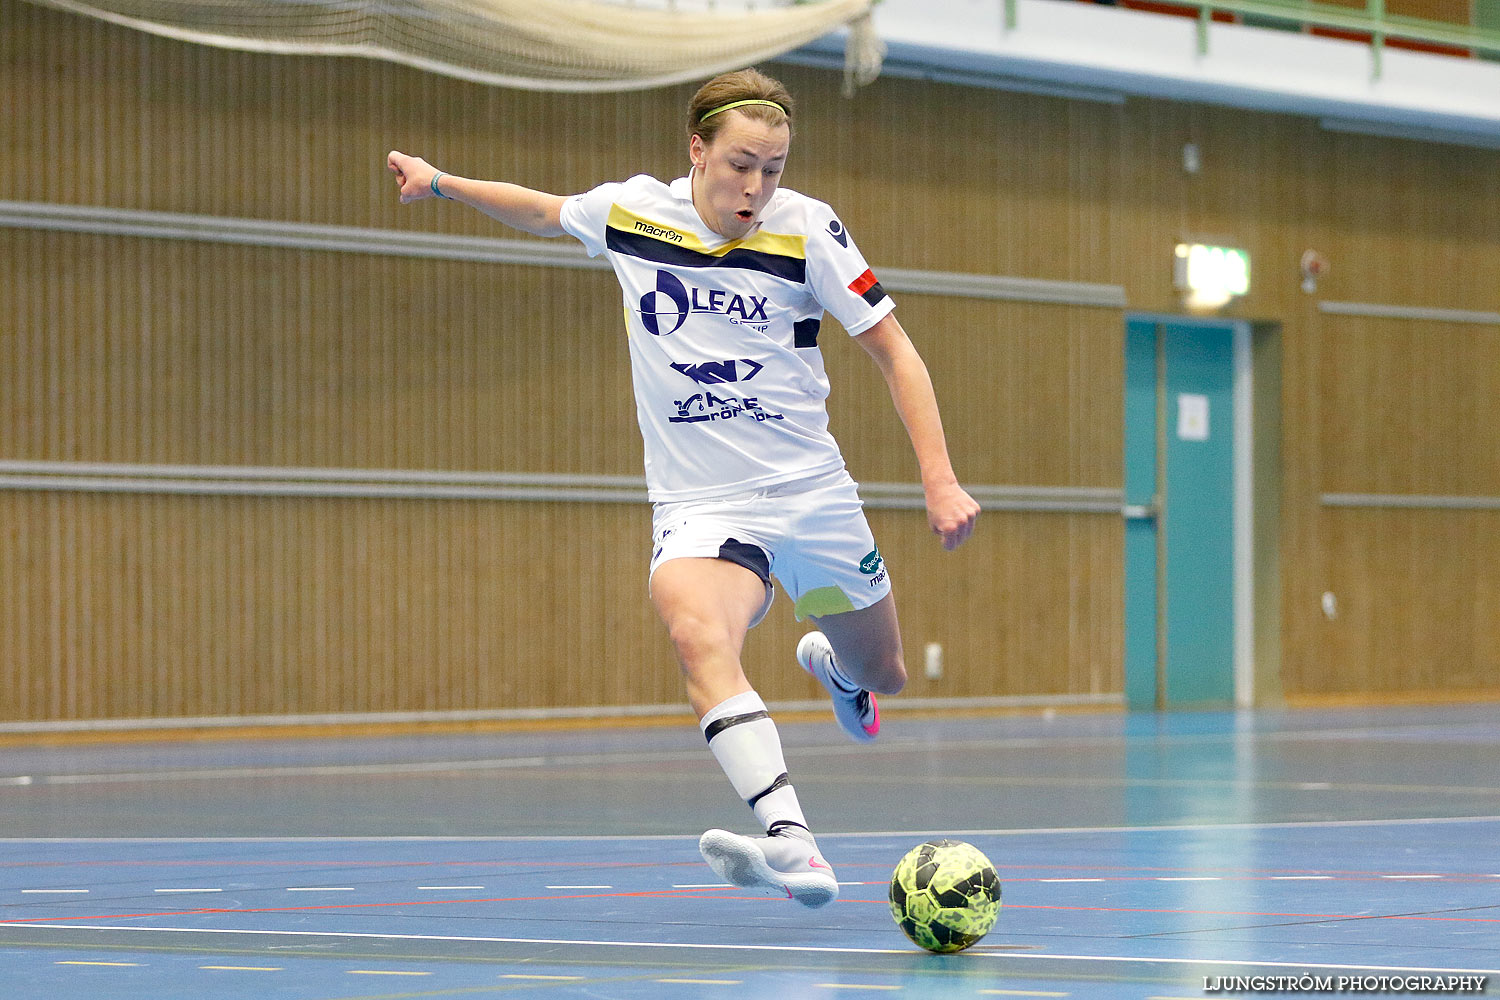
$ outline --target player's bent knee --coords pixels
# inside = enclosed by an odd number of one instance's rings
[[[721,624],[690,615],[676,617],[668,626],[668,633],[684,673],[691,674],[698,664],[716,657],[732,646],[733,640],[728,629]]]
[[[862,656],[857,663],[842,657],[839,662],[844,672],[864,688],[876,694],[889,695],[898,694],[905,687],[908,677],[903,658],[899,650]]]
[[[906,684],[908,679],[908,675],[904,663],[900,657],[895,657],[884,664],[882,669],[874,680],[876,686],[868,686],[875,694],[892,695],[899,694]]]

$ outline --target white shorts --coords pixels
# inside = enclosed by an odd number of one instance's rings
[[[770,608],[772,593],[770,578],[774,576],[793,601],[797,620],[867,608],[891,593],[890,579],[865,517],[855,482],[844,469],[809,480],[780,485],[734,497],[659,503],[654,506],[651,573],[668,560],[690,557],[724,558],[754,571],[766,585],[766,601],[751,624],[758,624]]]

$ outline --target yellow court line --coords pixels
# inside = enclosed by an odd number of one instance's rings
[[[813,986],[818,988],[837,989],[894,991],[904,989],[899,985],[844,984],[836,983],[817,983]]]
[[[284,971],[283,967],[246,967],[219,965],[203,965],[198,968],[206,970],[239,971]]]
[[[511,979],[534,980],[563,981],[576,981],[585,978],[581,976],[563,975],[519,974],[501,974],[499,978]]]
[[[141,963],[123,962],[91,961],[68,960],[54,962],[55,964],[62,965],[98,966],[121,967],[140,967]]]

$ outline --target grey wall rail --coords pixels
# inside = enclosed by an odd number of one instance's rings
[[[1321,505],[1330,507],[1353,508],[1392,508],[1500,511],[1500,497],[1451,495],[1327,493],[1320,496]]]
[[[509,472],[461,472],[434,470],[177,465],[0,460],[0,489],[14,490],[267,497],[302,497],[647,503],[646,481],[640,476]],[[967,488],[985,509],[1038,512],[1121,514],[1122,494],[1118,489],[978,484]],[[876,509],[922,509],[926,506],[920,484],[864,482],[860,490],[867,506]]]
[[[254,246],[434,258],[471,262],[607,270],[610,264],[602,257],[590,259],[575,241],[470,237],[411,231],[326,225],[35,202],[0,201],[0,226],[23,229],[190,240]],[[1126,305],[1124,286],[1031,278],[891,268],[879,268],[882,286],[891,291],[983,299],[1023,301],[1120,309]]]
[[[1318,303],[1318,310],[1323,314],[1377,318],[1415,320],[1463,324],[1500,325],[1500,312],[1374,303],[1324,300]]]

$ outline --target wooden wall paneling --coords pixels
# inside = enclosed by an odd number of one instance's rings
[[[1494,255],[1482,251],[1495,240],[1500,182],[1494,177],[1494,151],[1331,133],[1323,138],[1331,146],[1329,199],[1324,209],[1341,242],[1325,294],[1332,299],[1369,300],[1371,288],[1379,292],[1382,301],[1420,305],[1471,303],[1477,309],[1492,296],[1500,266]]]
[[[1186,234],[1241,239],[1256,258],[1255,287],[1237,313],[1284,323],[1284,685],[1290,696],[1347,690],[1350,676],[1377,692],[1452,685],[1417,654],[1419,637],[1481,687],[1494,675],[1493,581],[1459,541],[1487,528],[1487,514],[1384,512],[1378,551],[1357,553],[1350,512],[1322,509],[1320,493],[1353,487],[1495,495],[1495,338],[1489,328],[1321,315],[1319,298],[1495,310],[1500,181],[1495,153],[1323,132],[1305,119],[1140,99],[1113,106],[886,79],[844,101],[833,73],[775,66],[803,101],[787,184],[834,203],[873,265],[1124,283],[1132,309],[1176,310],[1169,248]],[[17,517],[0,560],[23,577],[1,602],[9,650],[23,651],[12,718],[169,713],[669,702],[681,697],[669,650],[644,596],[645,507],[12,494],[0,499]],[[1,230],[0,299],[0,458],[638,474],[641,464],[615,285],[604,273]],[[685,167],[679,111],[692,87],[613,96],[517,94],[361,60],[256,56],[188,46],[9,0],[0,0],[0,90],[14,138],[0,157],[36,200],[483,235],[511,235],[480,215],[438,202],[399,207],[382,158],[395,146],[472,175],[502,177],[565,193],[644,170],[671,178]],[[982,533],[958,555],[934,551],[919,512],[880,512],[878,534],[896,572],[911,662],[925,641],[944,641],[960,664],[940,688],[948,692],[1096,691],[1118,685],[1118,522],[1105,516],[985,514]],[[967,481],[1105,487],[1119,483],[1120,314],[1103,310],[898,294],[900,315],[932,367],[960,475]],[[835,429],[859,478],[913,481],[911,452],[874,368],[831,322],[825,332]],[[751,641],[772,697],[812,697],[807,680],[782,668],[799,629],[780,608]],[[1323,619],[1316,598],[1335,585],[1369,613],[1370,647]],[[1313,247],[1334,263],[1315,297],[1297,288],[1296,257]],[[1200,144],[1205,169],[1187,176],[1180,157],[1185,141]],[[515,665],[514,647],[549,667]]]
[[[1095,263],[1081,268],[1074,247],[1095,248],[1105,244],[1110,218],[1100,207],[1110,192],[1107,151],[1114,140],[1120,110],[1112,105],[1070,105],[1067,101],[937,84],[912,87],[909,81],[881,79],[848,100],[828,94],[826,77],[802,68],[774,67],[803,100],[808,123],[799,126],[786,184],[833,204],[877,272],[881,264],[987,274],[1009,274],[1060,280],[1110,281]],[[955,109],[962,109],[961,124],[955,124]]]
[[[939,400],[950,451],[960,480],[971,483],[1015,483],[1056,486],[1111,487],[1121,482],[1122,316],[1115,310],[1042,304],[968,301],[938,296],[897,294],[897,316],[927,362]],[[834,389],[829,401],[832,429],[857,480],[917,482],[916,460],[879,371],[835,323],[828,321],[820,340]]]
[[[5,694],[7,718],[67,718],[422,710],[622,703],[604,694],[650,694],[653,703],[677,701],[681,690],[646,598],[640,555],[647,532],[645,509],[631,505],[521,504],[126,496],[10,492],[4,496],[9,523],[58,525],[52,537],[27,529],[27,546],[6,545],[4,564],[31,563],[5,601],[5,661],[23,668]],[[123,584],[115,569],[132,546],[137,550]],[[471,513],[487,514],[476,539]],[[537,538],[561,540],[562,544],[537,546]]]
[[[1302,145],[1299,202],[1305,221],[1286,227],[1287,257],[1281,263],[1284,287],[1257,310],[1258,315],[1281,319],[1281,340],[1280,557],[1281,598],[1279,612],[1281,626],[1280,685],[1282,697],[1302,691],[1332,663],[1322,626],[1321,596],[1331,584],[1325,523],[1320,506],[1320,470],[1323,460],[1323,437],[1307,430],[1321,425],[1329,405],[1322,372],[1324,317],[1317,309],[1318,298],[1328,295],[1329,281],[1322,281],[1317,295],[1309,295],[1293,285],[1301,275],[1290,273],[1290,259],[1308,249],[1334,254],[1339,240],[1325,213],[1331,184],[1328,143],[1313,133]]]
[[[0,374],[19,416],[3,430],[7,455],[33,459],[221,464],[354,466],[636,473],[639,461],[617,292],[606,274],[525,268],[519,278],[492,266],[229,247],[217,245],[7,230],[20,297],[11,347],[18,361]],[[451,287],[455,271],[463,277],[446,298],[425,289]]]
[[[1496,336],[1489,327],[1323,315],[1318,321],[1319,341],[1312,350],[1321,417],[1300,444],[1320,456],[1308,479],[1313,494],[1326,491],[1494,495],[1496,443],[1488,413],[1493,409]],[[1487,645],[1468,630],[1463,649],[1453,649],[1446,638],[1466,630],[1439,630],[1430,646],[1412,642],[1454,613],[1477,607],[1486,574],[1424,527],[1435,515],[1425,511],[1369,511],[1380,537],[1364,539],[1342,529],[1356,512],[1313,508],[1312,517],[1325,526],[1315,552],[1323,568],[1323,585],[1295,595],[1304,661],[1296,692],[1305,697],[1350,690],[1350,676],[1367,679],[1370,690],[1392,693],[1452,688],[1430,665],[1466,661]],[[1479,151],[1371,141],[1358,137],[1330,137],[1335,167],[1329,202],[1330,225],[1349,264],[1325,283],[1330,297],[1426,305],[1466,303],[1468,308],[1493,309],[1494,261],[1481,250],[1500,228],[1494,187],[1474,167],[1492,157]],[[1346,619],[1326,622],[1314,603],[1324,587],[1364,608],[1374,607],[1368,648],[1350,650]],[[1500,687],[1500,664],[1492,656],[1479,670],[1478,687]],[[1473,533],[1489,515],[1449,513]],[[1406,540],[1400,559],[1389,555],[1398,538]],[[1461,579],[1449,575],[1452,567],[1464,568]],[[1313,656],[1317,639],[1327,644]]]
[[[1422,493],[1444,495],[1500,496],[1500,431],[1491,420],[1480,417],[1500,391],[1500,328],[1461,324],[1339,316],[1325,318],[1323,373],[1329,397],[1321,430],[1326,443],[1322,482],[1325,491],[1351,493]]]
[[[474,545],[468,504],[433,501],[368,501],[130,496],[11,492],[4,499],[17,524],[48,517],[61,529],[46,541],[46,564],[23,576],[27,609],[6,604],[6,660],[32,667],[29,705],[15,700],[26,685],[11,686],[7,717],[67,718],[377,711],[675,702],[681,691],[669,649],[647,601],[643,563],[647,511],[632,505],[492,504],[497,520]],[[1104,693],[1114,690],[1119,578],[1112,559],[1118,525],[1098,515],[989,514],[980,544],[946,554],[931,536],[921,512],[877,511],[871,519],[898,575],[906,633],[914,658],[928,640],[944,642],[951,670],[933,695]],[[813,698],[807,679],[788,667],[799,627],[784,599],[747,652],[773,698]],[[1083,553],[1090,572],[1061,573]],[[19,613],[48,633],[16,627]],[[454,558],[458,552],[479,554],[471,563]]]
[[[1494,618],[1485,616],[1500,579],[1496,569],[1496,516],[1495,512],[1368,510],[1337,510],[1328,512],[1334,571],[1332,584],[1339,597],[1339,618],[1324,623],[1329,648],[1341,667],[1315,679],[1314,694],[1493,691],[1500,679],[1500,658],[1495,657]]]
[[[943,551],[928,530],[922,512],[871,511],[872,526],[892,573],[903,629],[912,696],[940,697],[1033,694],[1104,694],[1120,690],[1119,655],[1123,585],[1118,557],[1121,527],[1116,519],[1094,514],[1061,515],[994,511],[981,514],[982,528],[966,546],[951,553]],[[922,674],[923,646],[936,641],[945,647],[945,678],[929,682]]]

